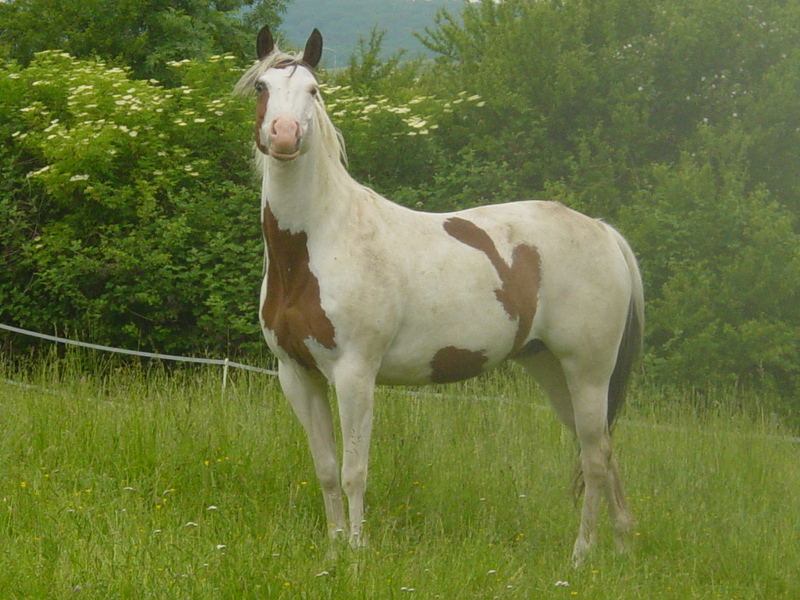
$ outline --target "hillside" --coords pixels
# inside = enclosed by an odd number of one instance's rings
[[[434,16],[440,7],[445,7],[452,13],[459,12],[463,3],[459,0],[292,0],[284,17],[283,30],[289,43],[298,46],[302,45],[313,28],[317,27],[323,34],[326,50],[324,58],[328,67],[343,66],[356,47],[360,37],[367,38],[374,26],[387,31],[384,40],[384,53],[390,54],[399,49],[406,49],[412,55],[426,51],[424,47],[414,36],[413,32],[423,32],[425,27],[433,23]]]

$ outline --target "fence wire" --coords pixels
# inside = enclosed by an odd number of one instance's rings
[[[277,375],[276,371],[231,361],[227,358],[221,359],[190,357],[166,354],[145,352],[136,350],[124,349],[78,341],[56,336],[31,331],[3,324],[0,324],[0,329],[23,335],[25,335],[59,343],[87,348],[102,351],[127,355],[171,361],[224,366],[226,377],[228,368],[235,368],[272,375]]]

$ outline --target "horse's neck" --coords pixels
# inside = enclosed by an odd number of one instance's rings
[[[352,197],[351,189],[354,183],[342,166],[319,163],[320,158],[311,153],[299,157],[290,163],[272,164],[264,174],[262,189],[262,211],[267,205],[282,229],[309,232],[318,228],[332,229],[336,227]]]

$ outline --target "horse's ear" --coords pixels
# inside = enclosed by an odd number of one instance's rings
[[[275,44],[268,25],[265,25],[258,33],[256,46],[258,59],[262,60],[275,49]]]
[[[322,35],[316,27],[312,32],[306,44],[303,54],[303,62],[312,68],[316,68],[320,61],[322,55],[323,45]]]

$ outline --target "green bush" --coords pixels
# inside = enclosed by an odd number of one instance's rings
[[[641,190],[635,202],[622,220],[635,246],[646,249],[640,258],[650,300],[648,322],[648,376],[659,382],[687,382],[693,385],[762,385],[788,393],[800,380],[800,346],[797,333],[800,329],[800,305],[797,285],[800,280],[800,239],[795,232],[796,216],[772,199],[767,189],[746,190],[742,177],[745,167],[741,164],[747,152],[747,138],[736,132],[723,136],[710,130],[702,132],[704,151],[693,156],[687,153],[674,165],[654,165],[650,184]]]
[[[166,90],[156,82],[131,79],[129,71],[96,61],[77,60],[62,52],[44,52],[23,70],[9,63],[0,73],[0,95],[3,99],[3,136],[11,149],[2,157],[16,184],[0,205],[3,220],[15,225],[3,234],[3,263],[7,270],[0,286],[2,320],[43,331],[67,327],[96,340],[119,345],[179,352],[241,351],[258,342],[256,308],[262,260],[258,220],[258,198],[249,164],[249,113],[229,93],[239,72],[230,57],[213,57],[204,62],[172,63],[184,85]]]

